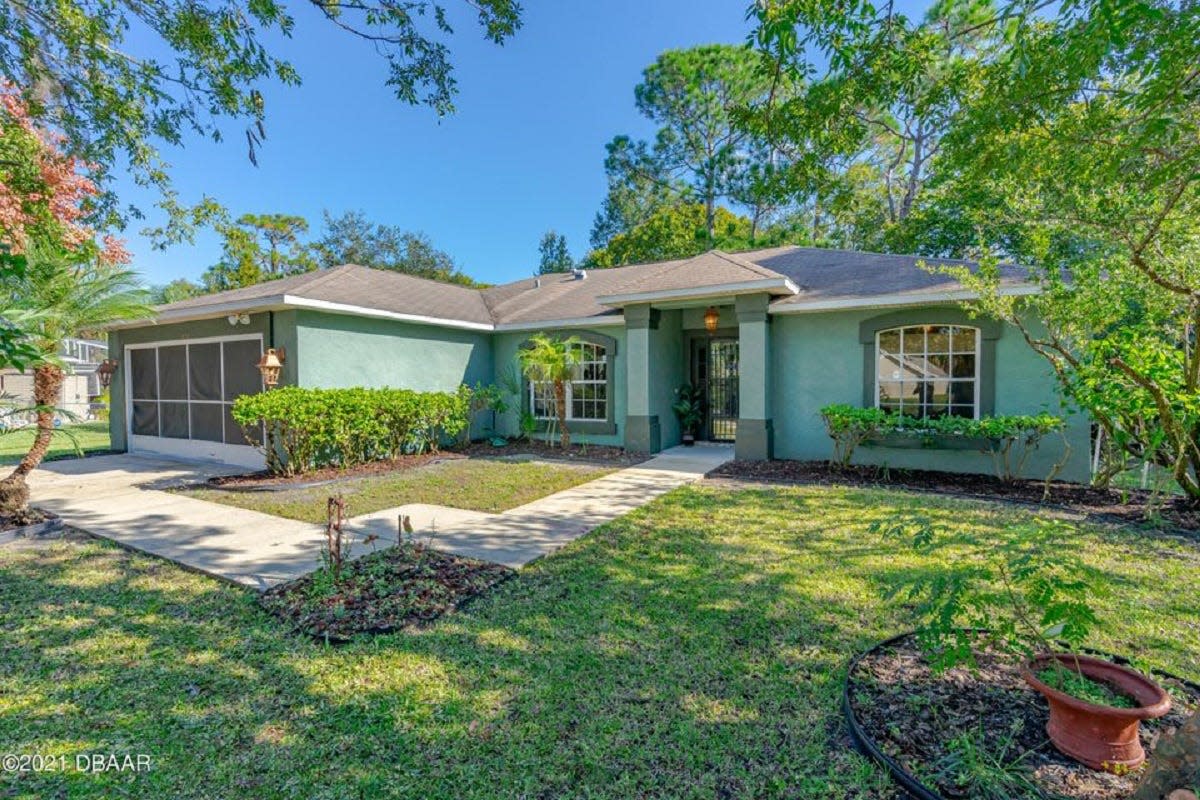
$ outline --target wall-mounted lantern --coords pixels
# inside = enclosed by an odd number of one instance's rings
[[[705,328],[708,332],[713,333],[717,331],[720,323],[720,315],[717,307],[709,306],[705,312],[704,317]]]
[[[106,358],[96,367],[96,374],[102,388],[106,389],[110,387],[112,379],[118,366],[117,360],[112,358]]]
[[[278,384],[282,367],[286,357],[286,351],[282,348],[268,348],[264,353],[256,365],[262,375],[263,383],[270,389]]]

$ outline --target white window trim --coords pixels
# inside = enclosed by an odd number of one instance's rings
[[[974,358],[975,366],[973,378],[947,378],[947,382],[963,382],[967,380],[974,380],[973,403],[973,419],[979,419],[981,410],[981,382],[982,340],[981,329],[973,326],[953,323],[916,323],[900,325],[876,331],[874,342],[874,357],[872,361],[874,365],[874,408],[881,408],[881,395],[879,371],[880,341],[881,335],[900,331],[902,336],[904,330],[929,326],[968,329],[974,331]],[[959,353],[952,348],[951,356]]]
[[[606,422],[609,417],[609,404],[613,400],[608,396],[607,387],[609,383],[608,368],[608,348],[604,345],[589,341],[585,341],[581,344],[584,348],[591,347],[600,352],[600,357],[583,363],[604,365],[606,379],[587,379],[573,380],[565,382],[565,394],[564,401],[566,408],[566,421],[571,422]],[[576,383],[580,384],[604,386],[606,390],[603,402],[604,414],[598,417],[576,417],[573,413],[573,387]],[[532,414],[536,408],[535,397],[535,387],[547,383],[528,381],[528,389],[529,409]],[[551,421],[558,419],[553,416],[542,416],[535,413],[533,418],[540,421]],[[551,390],[551,399],[553,395]]]

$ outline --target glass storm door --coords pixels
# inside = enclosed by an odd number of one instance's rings
[[[706,438],[713,441],[731,441],[735,440],[739,410],[739,394],[738,371],[739,346],[737,338],[710,338],[693,342],[692,363],[692,383],[701,391],[704,405],[704,422],[703,431]]]

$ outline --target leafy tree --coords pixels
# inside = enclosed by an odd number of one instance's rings
[[[591,244],[595,250],[606,247],[614,236],[628,233],[666,206],[683,200],[699,203],[705,210],[703,229],[710,243],[716,240],[719,201],[732,197],[749,150],[745,147],[748,129],[735,124],[736,110],[767,97],[772,85],[761,55],[747,48],[729,45],[708,45],[664,52],[643,72],[643,80],[635,89],[636,106],[643,116],[660,126],[652,144],[619,135],[608,144],[605,166],[610,189],[593,227]]]
[[[686,184],[667,173],[665,167],[645,141],[635,141],[624,135],[616,137],[606,145],[606,156],[604,164],[608,187],[601,209],[596,215],[590,235],[590,244],[593,249],[603,249],[617,235],[627,233],[645,222],[656,212],[670,205],[680,202],[687,192]]]
[[[526,379],[534,383],[546,383],[551,384],[560,435],[560,444],[564,449],[570,447],[570,434],[567,425],[566,386],[574,377],[582,358],[582,341],[575,337],[561,338],[539,333],[532,336],[519,352],[518,356],[522,371]]]
[[[139,286],[136,274],[122,266],[93,255],[83,258],[56,245],[34,243],[30,251],[26,273],[20,278],[6,281],[1,288],[5,306],[36,315],[27,327],[30,342],[37,349],[38,359],[33,369],[33,389],[37,431],[30,449],[11,474],[0,482],[0,513],[15,515],[26,513],[28,508],[27,476],[40,464],[48,449],[54,432],[54,416],[65,372],[57,354],[62,340],[84,331],[94,330],[111,321],[144,318],[151,313],[146,294]]]
[[[607,267],[691,257],[713,248],[732,250],[744,249],[750,246],[752,231],[751,221],[722,207],[717,208],[712,220],[713,230],[711,236],[708,227],[708,213],[704,205],[697,203],[684,203],[659,209],[645,221],[628,232],[614,236],[606,247],[591,251],[583,263],[591,267]]]
[[[468,286],[480,285],[462,272],[449,254],[435,247],[424,233],[406,231],[396,226],[373,223],[360,211],[350,211],[335,217],[326,210],[324,214],[324,234],[313,245],[313,250],[324,267],[349,263],[408,274],[424,278]]]
[[[1096,1],[1066,8],[1051,21],[1018,19],[1020,45],[988,65],[948,142],[947,161],[955,170],[946,192],[960,191],[959,216],[970,224],[986,255],[1010,255],[1029,265],[1042,293],[1021,302],[1003,292],[991,259],[979,274],[959,277],[982,293],[981,308],[1020,327],[1031,347],[1048,360],[1067,395],[1091,413],[1119,453],[1112,470],[1124,469],[1126,458],[1153,462],[1169,470],[1187,494],[1200,503],[1200,356],[1194,336],[1200,310],[1200,96],[1185,89],[1200,61],[1200,10],[1161,2],[1131,8],[1111,19],[1109,6]]]
[[[141,183],[157,187],[174,224],[166,235],[187,234],[188,220],[172,188],[168,166],[157,152],[160,144],[180,145],[186,132],[196,132],[221,141],[226,121],[242,124],[251,161],[264,138],[267,109],[262,87],[271,82],[297,86],[301,78],[293,66],[277,54],[276,43],[295,33],[294,9],[282,2],[235,2],[231,0],[165,0],[149,4],[120,0],[102,4],[81,0],[24,0],[0,5],[0,73],[23,88],[35,119],[62,130],[65,150],[89,165],[93,181],[105,190],[97,200],[110,219],[128,216],[116,207],[110,180],[119,165]],[[388,63],[387,83],[402,102],[428,104],[439,114],[451,113],[456,90],[447,39],[452,32],[444,4],[430,0],[378,0],[349,4],[326,0],[311,0],[300,7],[314,10],[353,39],[365,42]],[[520,27],[520,8],[516,0],[470,0],[470,7],[487,39],[501,44]],[[128,38],[134,30],[142,46]]]
[[[222,260],[208,269],[201,279],[207,291],[219,291],[247,286],[316,269],[317,264],[308,245],[301,240],[301,236],[308,231],[308,223],[303,217],[283,214],[244,214],[233,223],[221,222],[216,228],[223,238]]]
[[[39,124],[13,84],[0,81],[0,284],[19,285],[27,275],[27,252],[33,242],[55,241],[86,255],[100,255],[112,261],[124,260],[127,256],[121,243],[108,236],[97,244],[94,232],[88,225],[90,202],[97,193],[96,185],[83,174],[80,160],[62,151],[63,137]],[[43,313],[14,305],[10,296],[0,308],[0,366],[21,369],[40,360],[40,351],[29,335]]]
[[[769,101],[747,111],[740,124],[771,141],[782,155],[781,177],[765,192],[822,210],[813,212],[814,239],[823,240],[825,232],[854,246],[891,251],[913,246],[915,240],[904,233],[936,171],[943,141],[961,107],[962,90],[972,82],[980,64],[997,50],[1002,34],[992,0],[938,0],[920,20],[911,20],[889,6],[863,2],[838,10],[786,0],[774,0],[755,7],[760,24],[754,38],[778,71],[796,84],[820,73],[801,90],[772,94]],[[830,228],[822,233],[821,213],[829,216]],[[822,74],[816,65],[818,57],[827,64]]]
[[[204,294],[204,288],[184,278],[180,278],[158,287],[153,288],[150,292],[151,300],[154,304],[168,304],[192,298]]]
[[[539,245],[539,274],[570,272],[574,268],[574,263],[569,253],[565,236],[557,233],[553,230],[549,230],[543,235]]]

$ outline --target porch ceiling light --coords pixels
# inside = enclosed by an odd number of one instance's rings
[[[256,365],[262,376],[264,384],[269,388],[277,385],[285,358],[285,353],[282,348],[268,348],[264,353]]]
[[[705,311],[704,318],[705,327],[708,332],[712,333],[718,330],[720,319],[720,314],[716,307],[711,306]]]
[[[110,385],[118,364],[115,358],[106,358],[96,367],[96,373],[101,387],[107,389]]]

